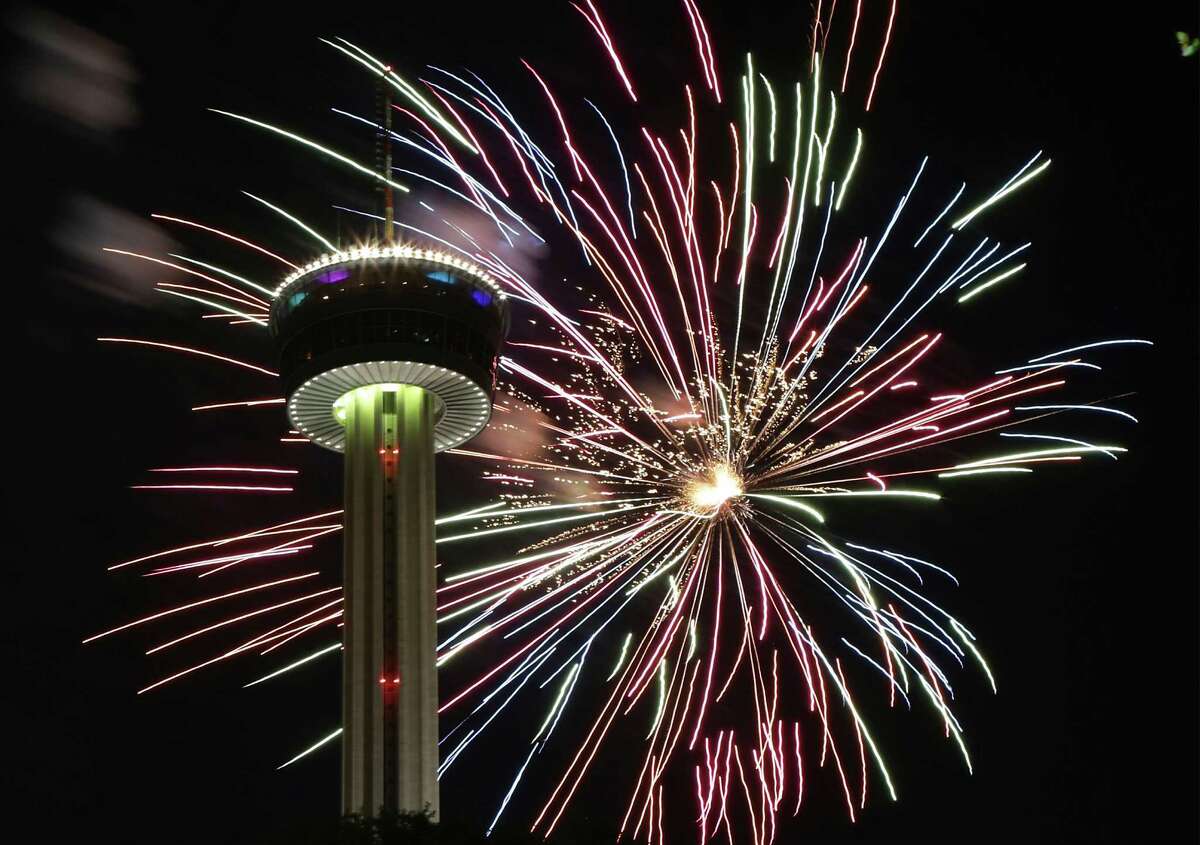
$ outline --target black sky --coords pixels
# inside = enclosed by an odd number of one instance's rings
[[[338,669],[334,662],[249,691],[240,688],[258,668],[222,668],[144,697],[133,692],[175,665],[144,658],[145,637],[80,646],[82,637],[170,601],[173,587],[104,572],[111,562],[204,535],[216,524],[252,525],[337,500],[338,462],[331,456],[282,452],[312,479],[288,504],[152,499],[127,489],[149,467],[197,459],[279,457],[276,427],[261,422],[242,431],[195,419],[186,408],[235,388],[209,368],[97,346],[96,335],[202,338],[188,312],[153,301],[131,281],[122,285],[88,263],[97,228],[121,239],[153,210],[252,228],[263,220],[236,190],[261,192],[332,228],[329,201],[369,204],[369,190],[355,178],[204,111],[212,105],[288,123],[369,156],[368,140],[329,114],[329,106],[370,109],[370,82],[315,38],[344,34],[415,75],[427,62],[469,67],[516,87],[521,55],[543,68],[562,94],[620,98],[587,26],[567,4],[359,4],[117,3],[87,10],[34,6],[8,13],[9,180],[36,188],[11,200],[17,258],[11,315],[24,329],[14,355],[23,378],[10,395],[9,500],[21,523],[9,556],[7,696],[18,712],[7,722],[5,792],[47,828],[46,841],[254,843],[337,812],[338,771],[335,747],[280,773],[275,766],[338,724]],[[1142,420],[1137,427],[1085,420],[1074,430],[1128,444],[1132,452],[1114,466],[1096,462],[1016,488],[979,484],[911,523],[863,515],[861,528],[952,567],[963,585],[942,595],[981,638],[999,679],[998,697],[968,672],[960,676],[961,709],[977,771],[969,776],[929,719],[889,716],[880,729],[902,796],[895,806],[879,794],[854,826],[832,794],[819,791],[782,841],[1092,842],[1187,841],[1194,838],[1197,785],[1197,179],[1199,57],[1181,58],[1173,33],[1198,30],[1195,4],[1148,3],[1109,12],[1100,4],[976,3],[903,3],[868,136],[866,207],[890,205],[925,153],[938,168],[927,210],[962,178],[991,185],[1040,148],[1055,160],[1043,179],[995,218],[1003,237],[1032,239],[1031,272],[1005,306],[966,314],[952,329],[964,373],[1099,337],[1150,337],[1155,349],[1108,355],[1098,389]],[[728,88],[746,48],[780,80],[807,57],[806,5],[706,4]],[[646,79],[697,77],[682,7],[669,3],[603,4],[632,72]],[[490,817],[517,761],[500,741],[443,783],[443,807],[467,819]],[[604,828],[626,785],[615,767],[578,806],[577,822]],[[104,62],[56,75],[43,42],[83,44]],[[646,124],[679,125],[678,92],[644,103]],[[551,251],[542,272],[579,275],[575,256]],[[465,478],[443,475],[442,499],[471,491]],[[529,793],[512,808],[516,820],[536,806]],[[336,572],[336,545],[323,555]],[[247,380],[236,395],[263,389]]]

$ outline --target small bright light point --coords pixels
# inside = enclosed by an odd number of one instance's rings
[[[707,511],[719,511],[728,500],[740,497],[743,493],[742,480],[726,465],[717,465],[712,469],[710,479],[695,482],[688,488],[687,496],[692,505],[699,509]]]

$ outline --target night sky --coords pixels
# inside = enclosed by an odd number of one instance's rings
[[[23,382],[9,391],[8,499],[20,522],[8,559],[6,697],[17,706],[3,741],[5,790],[21,816],[37,819],[47,842],[260,843],[338,813],[338,750],[334,744],[280,773],[274,767],[339,725],[339,668],[335,659],[246,691],[241,686],[274,666],[228,663],[141,697],[134,690],[213,649],[211,645],[157,660],[141,653],[172,628],[79,645],[84,636],[196,595],[194,584],[105,572],[110,563],[187,541],[339,505],[340,458],[304,445],[281,447],[275,411],[200,419],[187,408],[201,402],[272,394],[261,382],[188,360],[98,345],[97,335],[119,335],[221,345],[194,312],[147,291],[160,277],[98,257],[100,245],[153,251],[209,242],[151,225],[156,211],[262,233],[270,220],[236,191],[258,192],[330,230],[355,224],[330,212],[330,203],[371,207],[370,185],[285,143],[205,111],[224,107],[296,128],[369,161],[371,138],[327,109],[371,110],[372,82],[316,37],[342,35],[389,59],[411,78],[428,62],[470,67],[503,86],[512,102],[535,96],[516,58],[532,60],[564,96],[597,96],[621,114],[622,94],[584,21],[566,3],[438,4],[285,4],[112,2],[85,12],[43,5],[6,13],[7,177],[33,190],[10,199],[19,256],[8,284],[11,317],[24,329],[14,353]],[[976,769],[969,775],[931,717],[881,712],[874,722],[902,797],[893,805],[877,785],[866,813],[852,826],[831,784],[818,785],[779,841],[1072,842],[1191,841],[1197,813],[1197,178],[1199,57],[1182,58],[1173,33],[1198,30],[1195,4],[1077,5],[1078,15],[1047,11],[1048,3],[902,3],[857,183],[864,230],[873,231],[927,153],[933,167],[919,216],[930,218],[963,178],[977,187],[999,183],[1039,148],[1055,160],[1046,174],[987,221],[1002,241],[1032,240],[1029,270],[994,308],[960,311],[945,375],[966,375],[1101,337],[1145,337],[1157,346],[1107,354],[1092,399],[1111,398],[1142,421],[1067,420],[1057,428],[1130,446],[1120,463],[1098,460],[1021,483],[963,485],[937,507],[854,515],[845,530],[951,566],[963,585],[937,594],[979,637],[999,680],[998,697],[973,670],[958,674],[959,707]],[[681,125],[679,80],[701,81],[681,4],[604,2],[606,18],[644,92],[640,115],[624,110],[621,131]],[[808,57],[808,5],[703,4],[730,92],[746,48],[774,79],[791,79]],[[127,488],[145,480],[145,468],[215,460],[301,467],[303,482],[288,500],[147,495]],[[443,813],[474,824],[491,817],[521,753],[499,736],[442,781]],[[629,756],[608,759],[574,805],[571,824],[609,831],[629,789]],[[588,278],[577,254],[559,245],[538,258],[544,280]],[[444,503],[483,499],[469,474],[443,466],[438,495]],[[556,769],[548,765],[509,810],[513,824],[530,818]],[[297,233],[276,226],[264,239],[295,256],[309,249]],[[266,338],[238,341],[239,357],[271,361]],[[316,550],[327,581],[339,572],[337,540]],[[328,630],[289,657],[334,640]],[[469,562],[467,549],[444,556],[448,562]],[[695,841],[689,824],[672,841]]]

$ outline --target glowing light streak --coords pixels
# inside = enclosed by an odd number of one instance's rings
[[[985,282],[979,284],[962,296],[958,297],[958,302],[961,303],[968,301],[980,293],[998,283],[1016,274],[1025,268],[1026,264],[1023,263],[1000,274]]]
[[[767,91],[770,109],[770,116],[768,140],[768,144],[769,154],[768,161],[773,163],[775,158],[777,111],[775,95],[772,87],[767,77],[760,72],[758,75]]]
[[[440,667],[470,645],[488,635],[494,629],[490,624],[482,627],[461,641],[452,648],[438,655],[436,662],[436,666]]]
[[[658,692],[655,716],[652,722],[650,733],[646,738],[648,739],[657,731],[664,713],[666,694],[666,662],[665,658],[659,662],[657,674],[658,680]]]
[[[287,761],[278,767],[277,770],[284,768],[312,753],[338,737],[342,734],[343,728],[339,728],[325,737]]]
[[[245,293],[241,290],[220,280],[183,266],[147,255],[130,251],[104,247],[101,251],[135,258],[168,267],[199,278],[225,288],[243,296],[249,296],[253,304],[267,307],[269,303]],[[244,299],[239,301],[248,301]]]
[[[716,70],[710,38],[702,16],[695,0],[684,0],[684,7],[687,12],[699,56],[702,69],[704,71],[706,84],[713,93],[718,104],[722,101],[719,84],[719,80]]]
[[[744,121],[746,137],[744,154],[745,158],[744,166],[745,172],[743,195],[744,203],[742,241],[740,268],[737,276],[738,296],[738,307],[735,322],[735,336],[733,348],[732,360],[736,362],[738,358],[743,315],[746,274],[748,268],[751,239],[751,228],[753,212],[752,187],[754,180],[754,155],[755,138],[754,127],[755,123],[754,94],[754,73],[752,55],[747,53],[747,72],[742,78],[744,109]]]
[[[168,253],[172,257],[199,266],[211,271],[232,279],[267,295],[272,297],[273,291],[269,288],[265,287],[241,276],[233,273],[223,268],[181,255],[173,253]]]
[[[153,575],[166,574],[190,569],[203,568],[234,560],[239,561],[251,559],[257,560],[295,554],[311,545],[292,548],[271,549],[254,552],[248,552],[237,555],[222,556],[194,561],[153,569],[147,575]]]
[[[341,163],[360,173],[400,191],[407,193],[410,189],[406,186],[382,175],[376,173],[372,170],[337,152],[299,135],[252,118],[220,109],[210,108],[209,111],[239,120],[277,134],[315,150],[325,156]],[[279,259],[295,269],[296,265],[281,258]]]
[[[556,714],[560,712],[560,706],[563,702],[565,694],[573,682],[580,665],[577,663],[572,665],[568,674],[559,688],[557,695],[542,724],[536,733],[534,738],[540,738],[555,718]]]
[[[957,283],[960,278],[969,272],[973,274],[959,285],[959,289],[965,289],[981,276],[998,266],[1008,259],[1022,252],[1031,246],[1031,242],[1026,242],[997,259],[991,261],[981,268],[977,270],[973,268],[960,274],[956,274],[951,283]],[[983,259],[989,256],[1000,247],[997,242]]]
[[[177,484],[173,485],[131,485],[129,489],[150,490],[181,490],[214,491],[263,492],[292,492],[294,488],[290,487],[239,485],[205,484]]]
[[[85,644],[117,632],[180,612],[249,593],[313,577],[320,573],[314,572],[289,577],[206,598],[155,613],[91,636],[80,641]]]
[[[109,570],[113,570],[162,557],[206,547],[214,547],[267,535],[286,532],[287,527],[316,519],[334,515],[339,515],[343,512],[339,510],[291,521],[257,531],[233,536],[217,540],[191,544],[162,551],[109,566]],[[296,531],[310,531],[311,527],[300,529],[292,529]]]
[[[237,366],[256,371],[277,378],[279,374],[256,365],[213,353],[188,347],[160,342],[137,339],[109,337],[101,337],[96,339],[101,342],[124,343],[163,348],[214,359]]]
[[[896,0],[892,0],[884,39],[879,56],[872,78],[870,88],[866,102],[865,110],[869,112],[873,101],[880,73],[882,69],[886,53],[890,42],[893,26],[897,3]]]
[[[597,113],[608,132],[619,160],[625,187],[627,211],[629,218],[629,226],[632,237],[636,239],[636,228],[635,215],[633,207],[633,198],[628,171],[622,149],[615,133],[607,118],[591,100],[585,98],[584,102],[588,105]]]
[[[1038,434],[1020,433],[1008,433],[1002,432],[999,436],[1010,438],[1033,439],[1069,443],[1075,445],[1091,448],[1098,448],[1093,444],[1085,441],[1064,437]],[[1102,451],[1112,459],[1117,460],[1116,455],[1107,449]]]
[[[862,0],[855,0],[855,12],[845,59],[843,75],[840,89],[843,94],[846,89],[851,59],[856,41],[861,13]]]
[[[527,523],[522,523],[444,537],[437,538],[436,543],[441,544],[486,536],[565,522],[575,522],[580,520],[601,519],[619,515],[623,515],[656,506],[652,504],[625,506],[598,512]]]
[[[298,475],[299,470],[291,469],[235,466],[198,466],[196,467],[178,467],[154,468],[147,471],[155,472],[237,472]]]
[[[967,183],[963,182],[960,186],[958,190],[949,202],[927,227],[923,231],[913,245],[913,249],[917,247],[937,224],[946,215],[961,196],[965,189]]]
[[[1006,473],[1030,473],[1034,470],[1024,467],[985,467],[972,470],[963,470],[940,473],[936,476],[939,478],[950,478],[983,474]]]
[[[250,538],[279,533],[286,533],[280,530],[321,519],[342,515],[344,511],[339,509],[292,520],[274,525],[257,531],[222,539],[211,544],[215,546],[223,545]],[[329,528],[335,529],[341,526],[309,526],[297,530],[304,531]]]
[[[158,213],[151,213],[151,218],[175,223],[202,230],[239,244],[276,260],[292,268],[297,267],[292,262],[260,245],[243,238],[213,227],[190,220]]]
[[[309,622],[304,621],[342,603],[344,598],[339,596],[328,602],[324,603],[278,625],[244,643],[238,650],[254,649],[271,641],[275,643],[258,653],[264,655],[286,643],[296,635],[325,622],[340,618],[343,613],[341,608],[325,616]],[[343,625],[339,621],[338,628]]]
[[[276,677],[308,663],[324,655],[343,648],[341,643],[334,643],[322,649],[244,685],[243,688],[247,688],[261,683]]]
[[[197,302],[241,318],[246,322],[250,322],[265,328],[267,324],[265,320],[221,304],[212,302],[203,298],[169,289],[172,285],[160,284],[157,288],[160,292]]]
[[[1076,367],[1097,370],[1103,369],[1096,365],[1076,360],[1071,361],[1055,362],[1048,362],[1041,364],[1030,364],[1013,367],[995,371],[996,375],[1035,370],[1042,372],[1048,372],[1060,367]]]
[[[323,38],[318,39],[323,43],[338,50],[378,75],[420,109],[470,152],[477,153],[475,147],[435,108],[422,96],[418,89],[399,76],[387,65],[358,46],[340,36],[337,40],[345,47]]]
[[[832,92],[830,92],[830,113],[824,140],[817,140],[818,148],[818,166],[816,175],[814,179],[814,206],[821,206],[822,188],[824,181],[824,170],[837,115],[837,102]]]
[[[511,516],[523,516],[530,513],[540,513],[553,510],[572,509],[600,506],[633,503],[643,503],[647,501],[647,497],[642,496],[633,498],[587,501],[553,505],[539,505],[498,511],[494,509],[503,506],[503,502],[494,503],[458,514],[439,518],[435,520],[435,525],[449,524],[455,522]]]
[[[589,23],[600,39],[611,61],[632,101],[636,103],[637,99],[633,86],[615,48],[612,37],[610,36],[598,11],[591,0],[585,0],[591,15],[574,2],[570,3]]]
[[[292,223],[311,236],[329,250],[333,251],[337,249],[335,245],[297,217],[270,202],[247,191],[241,191],[244,195],[267,207]]]
[[[336,620],[339,628],[344,627],[343,612],[339,610],[324,617],[279,634],[276,642],[259,653],[265,655],[272,651],[285,645],[289,642],[326,623]]]
[[[472,518],[484,518],[492,512],[497,508],[503,507],[504,501],[498,501],[474,508],[468,510],[461,513],[435,519],[435,525],[445,524]]]
[[[486,832],[485,836],[490,836],[500,818],[512,797],[526,769],[534,754],[539,750],[539,746],[535,745],[530,750],[524,762],[519,769],[503,799],[498,809],[496,814]]]
[[[1138,422],[1137,418],[1127,412],[1116,409],[1095,405],[1085,405],[1064,404],[1060,405],[1048,405],[1026,406],[1018,407],[1013,410],[1020,411],[1045,410],[1074,410],[1091,411],[1110,414],[1120,416],[1136,423]]]
[[[1048,456],[1064,455],[1075,456],[1081,453],[1104,452],[1124,452],[1128,450],[1117,446],[1105,445],[1103,446],[1082,446],[1053,448],[1016,453],[959,464],[954,469],[965,469],[1017,462],[1023,462]]]
[[[859,159],[862,146],[862,141],[863,137],[861,128],[856,130],[856,141],[854,150],[851,161],[848,167],[843,181],[838,193],[834,206],[834,210],[840,210],[844,198],[856,169]]]
[[[1052,160],[1048,159],[1029,173],[996,192],[986,200],[953,223],[951,228],[956,230],[961,229],[968,223],[985,210],[990,207],[1040,174],[1049,166]]]
[[[1113,340],[1100,341],[1073,347],[1045,355],[1030,359],[1030,363],[1036,363],[1067,354],[1085,350],[1113,345],[1141,345],[1154,346],[1153,342],[1142,339],[1117,339]]]
[[[252,315],[232,310],[222,305],[213,304],[213,306],[222,309],[225,313],[214,316],[224,317],[228,314],[243,317],[249,321],[257,321],[267,316],[267,306],[254,299],[229,294],[200,287],[175,283],[159,282],[155,287],[176,290],[187,290],[212,296],[247,306],[255,311]],[[201,299],[196,300],[210,304]]]
[[[252,400],[248,400],[211,404],[191,407],[191,411],[203,411],[236,407],[254,407],[270,405],[282,405],[287,401],[283,398],[270,398],[272,399]]]
[[[464,131],[479,154],[491,176],[503,195],[507,198],[512,195],[503,181],[483,146],[479,143],[469,124],[458,113],[449,102],[435,86],[429,85],[430,89],[441,104],[454,118],[458,126]]]
[[[994,693],[998,692],[996,681],[990,667],[987,662],[974,644],[974,636],[959,623],[954,619],[950,617],[949,622],[951,626],[959,636],[961,641],[973,655],[987,676],[990,685]]]
[[[241,614],[193,631],[148,649],[145,653],[150,655],[192,638],[248,619],[327,594],[341,591],[342,587],[334,587],[291,599]]]
[[[821,523],[825,521],[824,516],[814,508],[801,502],[795,501],[795,498],[759,493],[747,493],[746,496],[753,499],[759,499],[787,506],[804,512],[816,519]]]
[[[342,525],[332,526],[305,526],[308,533],[304,533],[300,536],[291,540],[269,547],[268,550],[282,549],[296,547],[307,541],[342,530]],[[242,562],[242,560],[235,560],[197,576],[201,578],[207,577],[232,567]],[[285,531],[271,533],[294,533]],[[250,556],[242,559],[249,560]]]

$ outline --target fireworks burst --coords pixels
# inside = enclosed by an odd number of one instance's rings
[[[291,130],[225,110],[219,114],[296,143],[358,175],[403,191],[420,184],[428,223],[395,223],[412,244],[339,246],[274,202],[246,194],[273,218],[303,231],[323,255],[307,263],[206,223],[155,214],[162,221],[230,242],[289,274],[275,286],[192,257],[111,250],[177,274],[161,291],[202,307],[202,317],[241,332],[264,328],[273,298],[299,274],[393,249],[430,250],[502,288],[523,325],[502,358],[492,421],[481,442],[448,451],[498,491],[493,499],[438,519],[438,543],[511,549],[466,570],[442,572],[438,594],[443,774],[504,719],[527,743],[497,799],[494,826],[513,801],[542,750],[553,741],[574,749],[528,817],[534,830],[551,835],[621,723],[643,732],[619,829],[630,838],[662,843],[668,811],[697,819],[700,840],[771,842],[781,814],[797,813],[811,778],[830,772],[853,819],[875,788],[895,798],[895,785],[859,702],[868,697],[889,707],[927,708],[971,767],[949,671],[970,662],[995,683],[969,628],[921,592],[927,578],[954,580],[947,570],[909,554],[848,540],[835,527],[846,500],[870,499],[876,507],[924,507],[973,478],[1017,485],[1027,473],[1122,453],[1123,447],[1064,436],[1041,422],[1087,411],[1132,420],[1123,410],[1071,399],[1072,379],[1100,368],[1088,358],[1141,340],[1072,341],[968,382],[947,384],[932,364],[945,345],[937,323],[960,307],[983,308],[1018,283],[1029,244],[1001,244],[979,229],[988,212],[1044,172],[1051,162],[1038,151],[994,189],[963,186],[943,197],[922,188],[928,161],[917,161],[892,211],[879,220],[847,218],[866,182],[869,140],[860,126],[880,90],[896,9],[818,8],[803,80],[776,85],[745,55],[731,97],[700,8],[684,0],[684,24],[694,40],[700,80],[679,86],[682,126],[622,139],[600,106],[556,87],[528,61],[507,99],[481,77],[431,67],[417,84],[346,39],[324,42],[394,90],[400,100],[391,141],[415,163],[384,174]],[[153,653],[222,629],[249,630],[237,645],[147,684],[143,693],[224,661],[324,637],[245,685],[257,685],[337,652],[342,599],[316,568],[262,579],[257,563],[294,564],[340,528],[340,510],[328,510],[115,563],[156,576],[244,575],[244,584],[118,626],[89,640],[249,596],[261,604],[155,645]],[[221,464],[163,468],[141,489],[280,495],[294,489],[296,469]],[[274,371],[236,356],[141,337],[101,339],[205,358],[263,381],[259,392],[195,406],[195,413],[276,413],[284,400],[268,394]],[[634,109],[642,87],[595,3],[573,4],[597,39],[616,107]],[[579,285],[541,283],[514,258],[525,245],[567,241],[577,253]],[[820,630],[806,605],[818,594],[850,623],[840,631]],[[529,110],[556,128],[544,141],[517,115]],[[336,731],[282,764],[286,767],[338,737]],[[284,430],[281,443],[305,443],[315,433]],[[869,15],[883,38],[871,47],[864,42]],[[385,131],[369,118],[335,108],[340,116]],[[986,452],[964,459],[960,450],[976,443]],[[580,684],[606,695],[582,701]],[[464,209],[491,229],[464,224]]]

